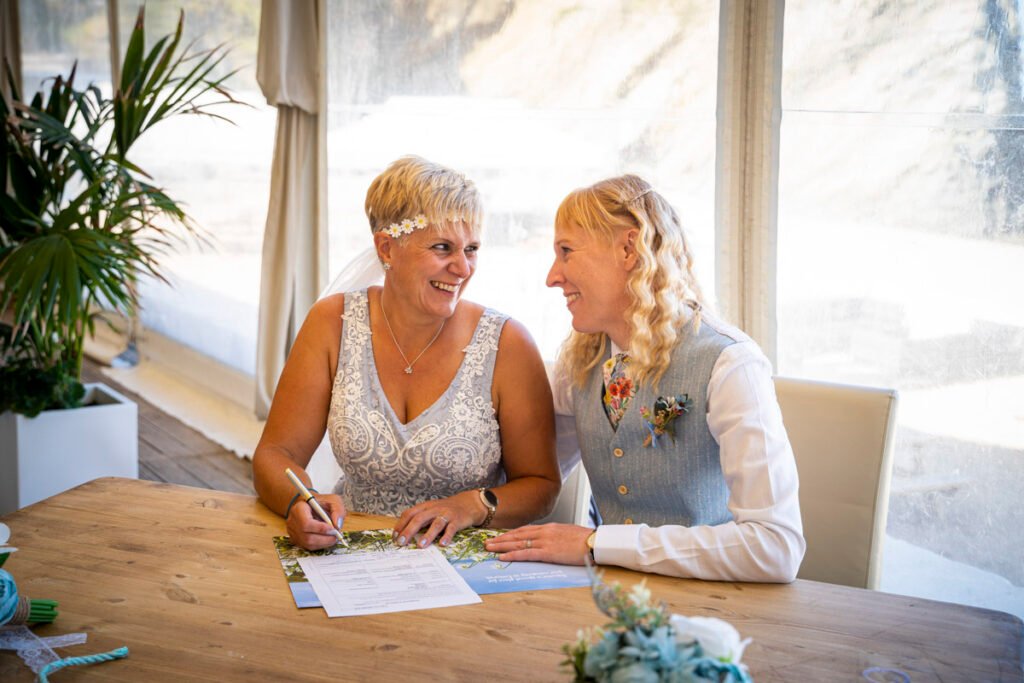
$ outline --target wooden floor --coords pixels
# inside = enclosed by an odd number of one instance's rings
[[[83,365],[83,382],[103,382],[135,401],[138,405],[139,429],[139,478],[143,479],[239,493],[253,493],[251,463],[222,447],[104,375],[96,362],[86,359]]]

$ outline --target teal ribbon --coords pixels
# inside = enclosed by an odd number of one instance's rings
[[[127,647],[121,647],[109,652],[78,657],[71,657],[58,660],[47,664],[39,673],[37,681],[40,683],[49,683],[47,675],[64,667],[88,664],[100,663],[124,658],[128,656],[129,652]]]
[[[643,423],[650,435],[651,439],[651,447],[658,447],[658,438],[659,436],[656,432],[654,426],[651,422],[644,420]]]

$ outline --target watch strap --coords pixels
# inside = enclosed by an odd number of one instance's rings
[[[479,526],[481,528],[485,528],[489,526],[495,515],[496,511],[496,506],[489,501],[487,497],[487,490],[484,486],[478,489],[479,497],[482,503],[487,508],[487,513],[483,521]]]

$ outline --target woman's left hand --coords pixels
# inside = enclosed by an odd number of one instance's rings
[[[416,543],[421,547],[426,547],[436,540],[442,546],[448,546],[456,532],[481,522],[486,515],[486,510],[480,501],[478,492],[474,490],[463,492],[447,498],[427,501],[407,509],[401,516],[395,525],[392,538],[398,545],[403,546],[414,541],[416,534],[422,532],[422,536]]]
[[[531,525],[518,528],[490,539],[484,544],[487,550],[498,554],[498,559],[502,561],[530,561],[582,566],[589,551],[586,540],[595,529],[574,525],[553,523],[537,526]]]

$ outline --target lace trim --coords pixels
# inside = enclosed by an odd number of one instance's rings
[[[403,443],[385,412],[387,398],[368,383],[367,369],[373,361],[367,292],[363,290],[346,294],[343,333],[339,366],[333,384],[328,430],[334,453],[346,476],[337,488],[351,510],[380,514],[396,514],[424,500],[448,496],[473,487],[497,485],[502,477],[499,429],[491,399],[493,360],[506,316],[488,309],[481,317],[452,386],[432,410],[438,410],[437,418],[415,429]]]

